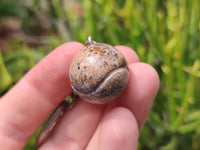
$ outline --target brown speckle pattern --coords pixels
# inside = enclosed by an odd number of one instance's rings
[[[91,102],[98,103],[103,103],[108,100],[112,99],[117,97],[113,95],[119,96],[120,94],[125,88],[128,82],[128,70],[126,61],[123,55],[116,49],[112,46],[107,44],[101,43],[95,43],[84,48],[75,56],[71,63],[70,70],[69,74],[72,87],[77,94],[81,97]],[[126,84],[124,86],[119,84]],[[119,75],[116,74],[116,70],[117,72]]]

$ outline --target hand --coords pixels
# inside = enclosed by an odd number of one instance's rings
[[[52,135],[50,137],[40,148],[42,150],[60,150],[64,149],[73,150],[85,149],[90,150],[136,150],[140,132],[145,122],[159,87],[159,79],[155,70],[149,65],[144,63],[140,63],[138,57],[134,51],[128,47],[124,46],[116,46],[116,48],[122,52],[126,58],[129,65],[130,78],[128,86],[122,95],[116,100],[108,104],[100,105],[90,104],[82,100],[78,100],[73,109],[67,111],[59,123],[55,128]],[[59,47],[54,50],[25,75],[13,88],[0,99],[0,141],[1,149],[6,150],[19,150],[23,148],[30,137],[37,129],[55,107],[68,95],[73,91],[70,86],[68,74],[70,62],[74,56],[83,46],[82,44],[75,42],[70,42]]]

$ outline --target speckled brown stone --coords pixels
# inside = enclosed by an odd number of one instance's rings
[[[120,95],[127,85],[128,81],[129,74],[128,72],[127,63],[123,55],[116,49],[112,46],[107,44],[99,43],[94,43],[94,44],[87,46],[80,51],[74,58],[71,63],[69,76],[73,90],[82,98],[91,102],[98,103],[102,103],[107,102],[115,98]]]

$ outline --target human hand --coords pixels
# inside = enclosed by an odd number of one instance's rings
[[[39,149],[43,150],[47,149],[60,150],[64,149],[73,150],[85,149],[90,150],[123,150],[136,150],[140,132],[145,122],[159,87],[159,79],[155,70],[149,65],[144,63],[140,63],[138,57],[134,51],[128,47],[122,46],[116,46],[116,48],[124,54],[129,65],[130,77],[128,87],[118,99],[108,104],[100,105],[88,103],[82,100],[78,100],[73,109],[66,112],[62,119],[55,128],[52,135],[49,138]],[[6,150],[18,150],[23,149],[31,135],[33,134],[54,108],[68,95],[72,92],[68,75],[70,62],[76,53],[83,48],[82,44],[75,42],[71,42],[60,46],[53,51],[40,62],[32,69],[8,92],[0,99],[0,141],[1,149]]]

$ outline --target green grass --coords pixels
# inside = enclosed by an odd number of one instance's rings
[[[155,67],[160,77],[161,84],[160,89],[146,124],[141,134],[139,145],[139,150],[153,150],[155,149],[164,150],[189,149],[200,150],[200,104],[199,100],[200,94],[200,19],[200,0],[156,0],[152,1],[148,0],[121,0],[117,1],[113,0],[108,1],[104,0],[94,0],[67,2],[61,0],[41,1],[36,0],[32,2],[25,1],[28,5],[21,6],[22,4],[15,5],[10,2],[11,7],[16,7],[17,11],[13,14],[22,20],[23,28],[29,35],[39,35],[34,29],[34,22],[46,32],[45,37],[46,44],[43,46],[31,47],[26,44],[22,44],[18,41],[13,42],[12,46],[0,55],[0,89],[1,95],[20,79],[20,77],[51,50],[62,43],[74,40],[84,43],[88,35],[92,35],[96,41],[108,43],[112,45],[127,45],[135,49],[139,56],[141,61],[148,63]],[[34,146],[35,134],[30,140],[25,149],[36,149]],[[1,15],[0,19],[14,13],[8,7],[6,12],[4,8],[5,16]]]

